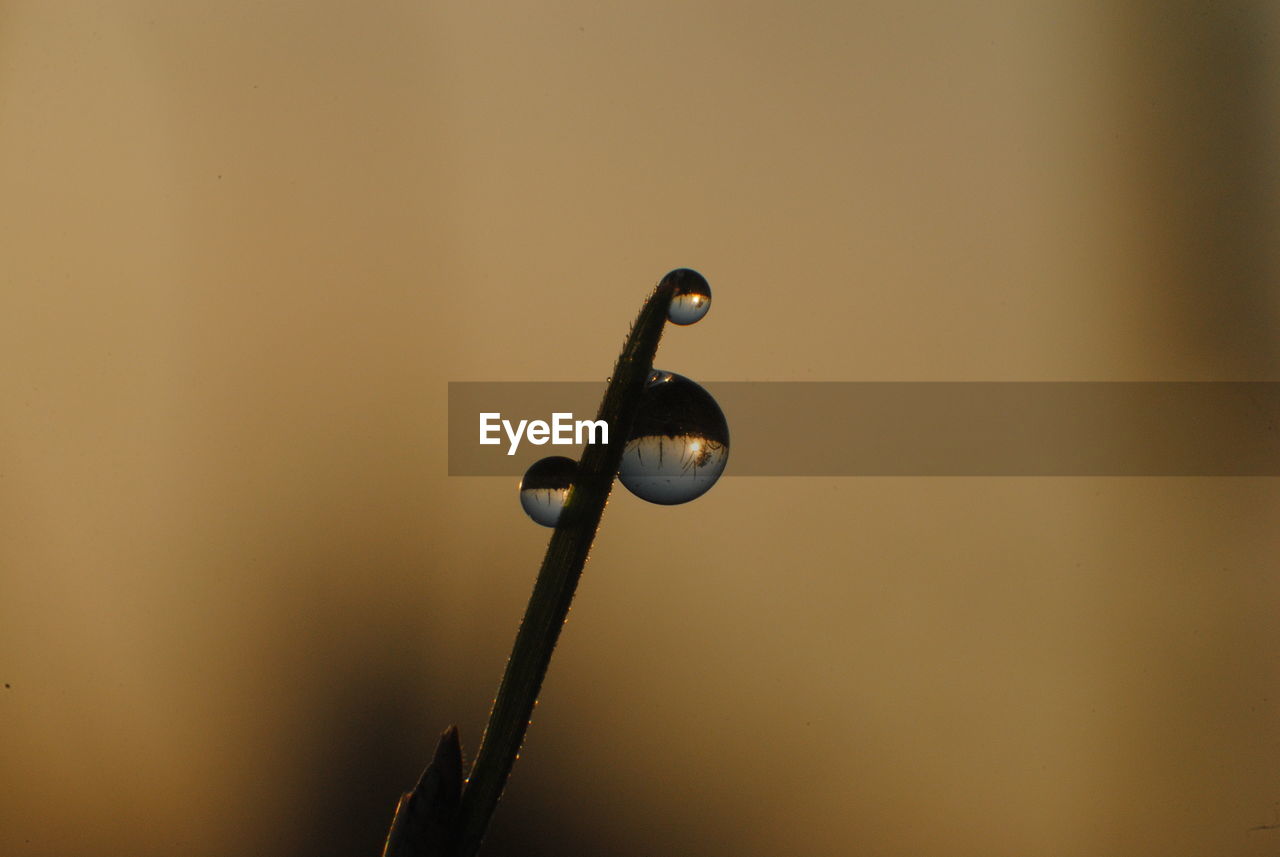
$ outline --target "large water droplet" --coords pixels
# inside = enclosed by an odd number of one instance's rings
[[[683,268],[671,271],[664,277],[664,281],[674,281],[673,295],[668,311],[669,320],[676,324],[683,325],[693,324],[703,318],[709,310],[711,299],[711,289],[706,279],[698,272],[691,269]]]
[[[619,478],[626,488],[641,499],[658,504],[675,505],[696,499],[712,487],[725,469],[729,451],[729,434],[724,414],[712,396],[702,387],[684,376],[655,370],[645,388],[641,405],[623,453]]]
[[[555,527],[567,501],[577,464],[574,460],[561,456],[552,456],[541,459],[530,466],[520,482],[519,493],[521,505],[526,514],[538,524],[549,527]]]

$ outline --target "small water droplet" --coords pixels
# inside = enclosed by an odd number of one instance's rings
[[[698,272],[691,269],[681,268],[672,271],[665,276],[663,281],[674,281],[673,295],[668,311],[668,319],[678,325],[690,325],[702,319],[708,311],[711,303],[711,289],[706,279]]]
[[[655,369],[644,391],[644,397],[623,453],[618,479],[629,491],[644,500],[662,505],[675,505],[696,499],[712,487],[726,468],[729,451],[729,434],[724,414],[715,400],[705,389],[687,377]]]
[[[526,514],[538,524],[549,527],[555,527],[567,501],[577,464],[574,460],[561,456],[552,456],[541,459],[530,466],[520,482],[519,493],[521,505]]]

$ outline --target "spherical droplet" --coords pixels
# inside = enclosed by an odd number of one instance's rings
[[[670,271],[663,280],[674,282],[673,296],[668,311],[668,319],[676,324],[683,325],[693,324],[703,318],[708,311],[711,303],[711,289],[706,279],[698,272],[691,269],[683,268]]]
[[[713,486],[726,467],[729,450],[729,434],[724,414],[712,396],[698,384],[680,375],[655,370],[645,388],[641,405],[623,453],[618,479],[629,491],[644,500],[658,504],[673,505],[695,500]]]
[[[526,514],[538,524],[549,527],[555,527],[567,501],[578,464],[574,460],[561,456],[552,456],[541,459],[530,466],[520,482],[519,493],[521,505]]]

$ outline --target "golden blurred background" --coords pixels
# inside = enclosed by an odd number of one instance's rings
[[[704,380],[1280,380],[1280,5],[1264,2],[677,3],[211,2],[5,0],[0,6],[0,854],[11,855],[377,855],[398,793],[412,785],[443,726],[456,722],[473,751],[548,535],[522,517],[512,479],[446,477],[445,392],[449,380],[603,380],[646,291],[671,267],[698,267],[716,290],[708,318],[665,335],[659,365]],[[1280,824],[1280,484],[1269,478],[728,478],[690,507],[652,507],[619,490],[612,501],[485,855],[788,855],[1275,855]]]

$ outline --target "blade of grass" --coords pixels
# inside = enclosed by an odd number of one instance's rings
[[[427,766],[413,790],[403,795],[398,803],[384,848],[383,857],[447,857],[453,849],[456,826],[456,817],[462,785],[462,761],[458,730],[452,725],[441,735],[432,762]]]
[[[573,488],[547,550],[500,685],[478,753],[463,790],[457,820],[457,857],[475,857],[521,746],[554,649],[620,465],[623,450],[653,364],[679,274],[673,271],[658,284],[639,312],[615,367],[597,416],[609,424],[609,444],[587,445],[580,461]]]
[[[588,445],[579,463],[572,491],[552,536],[509,659],[473,766],[465,785],[461,780],[461,752],[456,727],[450,727],[441,738],[433,758],[413,791],[403,795],[397,807],[382,857],[475,857],[520,748],[557,641],[604,510],[652,366],[673,295],[687,271],[679,269],[666,275],[642,306],[616,364],[597,415],[611,427],[609,444]]]

